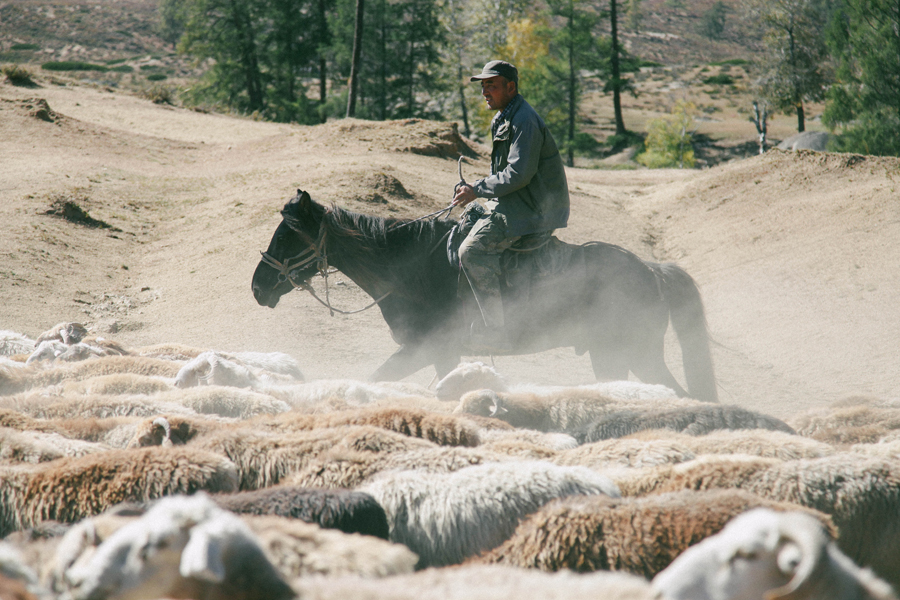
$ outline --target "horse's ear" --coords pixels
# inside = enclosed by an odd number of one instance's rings
[[[298,208],[303,211],[308,210],[312,203],[312,199],[308,193],[302,190],[298,189],[296,196],[288,203],[298,205]]]

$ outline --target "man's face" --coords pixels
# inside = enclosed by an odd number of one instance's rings
[[[501,110],[506,107],[516,94],[516,84],[500,76],[496,76],[487,79],[481,80],[482,94],[491,110]]]

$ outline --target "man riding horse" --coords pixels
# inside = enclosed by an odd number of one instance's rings
[[[460,185],[453,199],[453,206],[464,206],[479,198],[489,199],[483,203],[486,212],[474,225],[460,247],[459,258],[476,300],[481,317],[470,325],[470,350],[477,352],[500,354],[509,352],[512,348],[505,326],[504,312],[500,289],[501,255],[503,251],[531,236],[547,236],[555,229],[565,227],[569,216],[569,196],[564,166],[553,136],[542,119],[518,92],[518,71],[508,62],[495,60],[487,63],[480,74],[471,77],[471,81],[480,81],[482,95],[490,109],[498,111],[491,123],[492,137],[491,175],[473,183]]]

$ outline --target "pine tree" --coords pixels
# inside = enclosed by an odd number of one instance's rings
[[[829,31],[828,42],[833,54],[838,60],[837,82],[829,89],[823,122],[830,127],[843,127],[843,133],[837,141],[837,149],[868,154],[900,156],[900,6],[896,1],[876,0],[845,0],[843,8],[836,12]]]
[[[762,93],[775,108],[797,114],[797,127],[799,132],[805,131],[805,115],[804,102],[819,101],[823,99],[829,77],[826,71],[827,51],[824,38],[827,14],[823,0],[755,0],[749,4],[750,20],[761,28],[763,41],[767,51],[764,55],[760,67],[759,87]]]

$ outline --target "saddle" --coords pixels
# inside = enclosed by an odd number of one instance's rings
[[[514,291],[521,298],[530,296],[535,286],[565,271],[572,262],[575,247],[560,241],[552,235],[552,230],[523,236],[501,254],[501,287],[509,291]],[[472,202],[451,231],[447,241],[447,253],[450,264],[461,271],[459,249],[463,241],[477,221],[486,215],[484,208]]]

